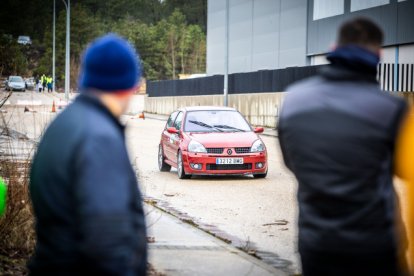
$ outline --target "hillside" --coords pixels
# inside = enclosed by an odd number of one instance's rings
[[[191,1],[177,0],[109,0],[105,1],[93,0],[71,0],[71,87],[76,86],[82,52],[93,39],[107,32],[115,32],[127,38],[136,48],[141,56],[145,77],[149,79],[175,79],[180,74],[205,73],[206,31],[206,0],[195,0]],[[52,27],[53,1],[47,0],[2,0],[0,13],[0,75],[17,74],[28,76],[46,74],[50,75],[52,70]],[[64,82],[66,19],[66,11],[62,1],[56,1],[56,76],[57,86],[63,86]],[[15,42],[19,35],[29,35],[33,41],[32,47],[22,47]]]

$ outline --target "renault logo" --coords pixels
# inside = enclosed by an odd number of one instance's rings
[[[228,155],[232,155],[232,150],[230,149],[228,149],[227,152]]]

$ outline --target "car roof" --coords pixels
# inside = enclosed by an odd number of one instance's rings
[[[208,111],[213,110],[230,111],[236,111],[236,109],[235,108],[220,106],[190,106],[186,107],[183,107],[178,109],[178,110],[183,111]]]

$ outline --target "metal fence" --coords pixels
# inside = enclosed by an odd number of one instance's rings
[[[287,86],[299,80],[312,76],[316,74],[320,66],[293,67],[284,69],[268,70],[263,70],[245,73],[239,73],[229,74],[228,83],[229,94],[257,93],[274,92],[284,92]],[[214,95],[223,93],[224,75],[215,75],[201,78],[179,80],[147,81],[147,93],[149,97],[176,96]]]
[[[385,63],[381,63],[378,67],[378,73],[377,78],[380,84],[382,90],[398,92],[414,92],[414,64],[403,64]]]
[[[297,81],[316,75],[319,69],[325,65],[318,65],[316,66],[294,67],[281,69],[269,70],[263,70],[245,73],[235,73],[229,75],[229,94],[259,93],[274,92],[283,92],[291,84]],[[178,96],[215,95],[223,93],[224,75],[215,75],[201,78],[179,80],[147,81],[147,93],[149,97]],[[378,65],[378,80],[382,89],[390,91],[409,92],[414,91],[414,64],[394,64],[384,63]]]

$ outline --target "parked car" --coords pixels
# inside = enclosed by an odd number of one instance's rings
[[[27,45],[31,45],[32,43],[31,38],[28,36],[19,36],[17,42],[18,44]]]
[[[171,114],[162,133],[158,151],[158,163],[160,171],[170,171],[171,167],[177,168],[179,179],[189,178],[193,175],[252,175],[256,178],[265,178],[268,170],[266,146],[257,133],[263,133],[263,128],[260,127],[253,129],[241,114],[233,108],[219,107],[202,107],[198,106],[179,109]]]
[[[25,81],[26,89],[31,90],[33,90],[35,88],[35,84],[34,79],[33,77],[29,78],[26,78]]]
[[[25,82],[21,76],[10,76],[7,81],[6,84],[6,90],[13,91],[21,91],[25,92],[26,88],[26,86]]]

